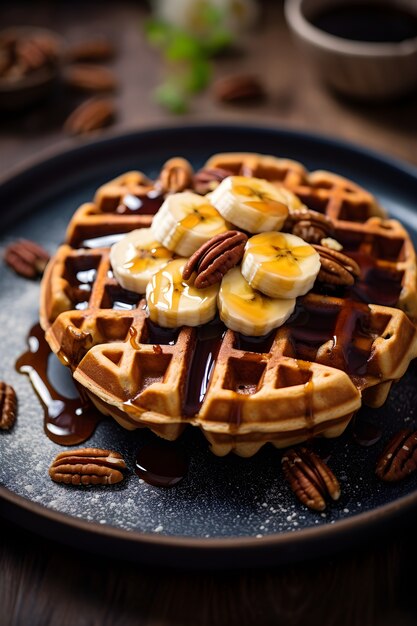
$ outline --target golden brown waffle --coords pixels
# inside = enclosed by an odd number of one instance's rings
[[[373,195],[355,183],[343,177],[328,171],[320,170],[309,173],[302,164],[292,160],[251,153],[226,153],[215,155],[208,160],[205,167],[226,169],[236,175],[251,176],[265,179],[280,186],[283,185],[295,193],[308,208],[325,214],[333,220],[342,221],[365,222],[368,218],[373,216],[386,217],[386,212],[378,203]]]
[[[417,328],[399,306],[415,315],[416,273],[415,252],[407,234],[398,222],[370,216],[378,212],[376,201],[368,193],[368,213],[365,221],[363,195],[360,212],[344,213],[344,220],[334,218],[336,237],[361,266],[362,276],[351,291],[337,289],[329,293],[318,288],[298,300],[296,312],[286,324],[265,338],[247,338],[214,322],[199,328],[161,329],[149,321],[140,296],[122,289],[112,275],[109,260],[109,245],[116,235],[135,228],[148,227],[163,197],[140,173],[129,173],[102,187],[96,195],[95,203],[84,205],[75,213],[67,232],[67,244],[60,247],[48,267],[42,283],[41,322],[52,350],[72,368],[76,380],[84,386],[97,406],[128,429],[147,426],[162,437],[176,439],[188,423],[201,428],[216,454],[223,455],[232,450],[243,456],[251,456],[267,441],[280,448],[319,435],[331,437],[340,435],[362,402],[379,407],[385,400],[392,383],[403,375],[411,359],[417,355]],[[244,173],[279,180],[272,167],[278,161],[287,172],[280,181],[296,186],[311,179],[302,166],[294,162],[268,157],[262,164],[263,169]],[[234,171],[230,158],[225,164],[224,155],[219,155],[214,165]],[[135,198],[151,209],[147,215],[136,211]],[[354,183],[346,181],[335,187],[340,206],[340,185],[345,189]],[[335,207],[336,201],[329,196],[326,206]],[[327,195],[331,196],[331,187],[325,187]]]

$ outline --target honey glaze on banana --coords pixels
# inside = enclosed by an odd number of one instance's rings
[[[91,404],[81,386],[75,387],[70,369],[59,362],[57,358],[51,351],[40,325],[36,324],[30,331],[28,335],[28,351],[22,354],[17,360],[15,366],[17,371],[28,375],[33,387],[41,402],[44,410],[44,431],[52,441],[61,445],[74,445],[84,442],[93,434],[98,423],[105,417]]]
[[[149,284],[149,288],[146,292],[149,315],[152,321],[157,323],[163,321],[163,325],[171,328],[179,326],[177,317],[180,307],[184,310],[195,305],[203,307],[207,300],[216,296],[218,289],[218,285],[213,285],[204,289],[198,289],[192,285],[194,276],[187,282],[181,277],[186,263],[186,259],[177,259],[172,261],[164,268],[155,274]],[[214,317],[214,313],[208,317]],[[215,299],[212,304],[215,306]]]
[[[282,289],[289,290],[293,289],[294,283],[291,279],[301,275],[302,271],[299,265],[299,261],[305,258],[316,254],[315,250],[308,244],[298,246],[290,248],[284,236],[279,233],[272,233],[268,232],[259,234],[249,240],[248,253],[252,254],[258,261],[260,265],[260,271],[267,271],[275,274],[285,281],[281,284]]]
[[[198,227],[198,226],[213,222],[213,226],[210,236],[214,236],[224,231],[225,229],[224,222],[217,210],[211,205],[207,203],[207,204],[198,205],[190,211],[190,213],[177,222],[177,224],[175,232],[170,243],[170,247],[175,250],[183,238],[186,232]],[[217,221],[219,223],[218,227],[214,227]]]
[[[151,260],[168,260],[172,257],[172,253],[159,243],[155,241],[145,248],[138,249],[133,243],[130,243],[125,254],[125,260],[122,266],[125,269],[129,270],[129,272],[134,274],[139,273],[147,269]]]
[[[232,189],[237,195],[242,197],[245,204],[264,214],[274,216],[285,217],[288,213],[288,208],[284,203],[279,201],[267,192],[250,183],[243,177],[234,177],[233,180]]]

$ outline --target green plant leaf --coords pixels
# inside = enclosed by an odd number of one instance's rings
[[[204,89],[211,79],[212,68],[209,59],[228,47],[232,42],[232,35],[224,27],[224,19],[226,12],[224,8],[215,6],[208,0],[201,0],[198,9],[196,16],[195,32],[186,31],[157,18],[150,18],[145,25],[145,34],[150,44],[159,47],[168,65],[168,79],[154,91],[154,96],[156,101],[165,108],[174,113],[180,114],[185,112],[191,94],[196,93]]]
[[[212,72],[211,64],[205,58],[200,58],[193,61],[190,67],[185,83],[187,90],[192,93],[196,93],[204,89],[208,84],[210,80]]]
[[[202,55],[201,45],[193,36],[181,31],[177,31],[169,43],[166,49],[166,58],[170,61],[179,61],[198,58]]]
[[[220,52],[231,46],[233,42],[233,37],[229,31],[220,29],[210,34],[202,43],[203,53],[206,56],[210,57],[214,56]]]
[[[161,105],[173,113],[180,114],[187,112],[187,98],[182,87],[172,82],[166,82],[159,86],[154,92],[155,100]]]
[[[159,20],[151,18],[145,22],[145,33],[148,40],[151,44],[159,47],[163,47],[167,44],[171,37],[171,28],[166,22]]]

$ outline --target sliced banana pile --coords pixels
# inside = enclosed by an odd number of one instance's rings
[[[192,254],[202,245],[216,235],[227,231],[229,226],[213,205],[204,197],[194,193],[186,191],[168,196],[155,216],[152,223],[151,229],[155,238],[162,243],[165,247],[179,255],[186,257]]]
[[[228,328],[246,335],[261,336],[282,325],[293,312],[297,297],[308,292],[312,287],[320,268],[320,257],[314,248],[295,235],[279,232],[289,212],[298,208],[301,202],[289,192],[276,188],[265,180],[241,176],[229,176],[212,193],[202,196],[189,191],[169,195],[154,218],[151,227],[132,231],[111,248],[110,259],[115,277],[124,288],[146,295],[148,311],[151,320],[163,327],[196,326],[210,322],[217,313]],[[183,271],[189,257],[215,236],[230,230],[231,223],[241,229],[255,234],[247,241],[241,267],[235,266],[225,274],[221,282],[201,290],[194,286],[195,272],[187,281],[183,277]]]
[[[299,237],[288,233],[269,232],[256,235],[248,240],[246,246],[242,264],[242,274],[252,287],[273,298],[294,298],[308,292],[312,287],[320,269],[320,257],[314,248]]]
[[[180,258],[171,261],[153,276],[146,289],[146,296],[150,319],[162,327],[175,328],[181,326],[196,326],[207,323],[215,317],[217,308],[217,296],[219,289],[218,283],[204,289],[198,289],[192,286],[193,276],[189,281],[185,281],[182,276],[187,259]]]
[[[209,194],[210,201],[224,218],[241,229],[251,233],[257,233],[281,229],[289,213],[288,202],[288,194],[282,192],[267,181],[256,178],[240,176],[231,176],[224,179],[214,191]]]
[[[163,246],[157,241],[149,228],[133,230],[112,246],[110,253],[110,260],[115,278],[123,288],[137,293],[144,294],[148,283],[154,274],[171,260],[173,256],[172,252]]]
[[[221,283],[218,299],[218,304],[220,317],[227,327],[242,334],[252,336],[261,336],[282,325],[288,318],[294,310],[296,302],[295,298],[291,299],[271,298],[252,288],[242,275],[240,268],[235,267],[225,275]]]

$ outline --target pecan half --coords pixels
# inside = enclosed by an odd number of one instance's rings
[[[301,447],[297,449],[289,449],[282,458],[282,467],[285,477],[294,493],[303,504],[312,509],[318,511],[323,511],[326,507],[326,498],[329,497],[334,500],[338,500],[340,496],[340,486],[337,479],[327,465],[310,449],[305,447]]]
[[[5,430],[9,430],[13,425],[16,419],[17,409],[17,398],[13,387],[2,381],[0,383],[0,429]]]
[[[49,475],[53,481],[73,485],[108,485],[117,483],[123,480],[123,474],[121,470],[126,469],[126,465],[121,455],[117,452],[95,448],[87,448],[83,449],[66,451],[58,454],[52,463],[49,469]]]
[[[164,165],[156,182],[155,186],[160,189],[164,193],[177,193],[182,191],[191,187],[193,172],[191,164],[185,159],[180,157],[175,157],[168,160]]]
[[[97,37],[71,44],[67,52],[66,57],[71,61],[88,61],[92,62],[101,61],[106,61],[115,56],[115,49],[112,43],[107,39],[103,37]]]
[[[264,97],[265,93],[263,85],[255,75],[245,74],[238,74],[217,79],[213,85],[214,97],[220,102],[237,102],[249,100],[257,100]]]
[[[25,69],[26,73],[37,70],[48,63],[48,58],[44,51],[38,44],[36,38],[20,38],[16,45],[16,56],[19,62]]]
[[[193,178],[193,188],[198,194],[204,195],[214,190],[219,184],[223,180],[229,176],[233,175],[233,172],[222,168],[203,168],[196,173]]]
[[[356,262],[348,256],[338,251],[321,245],[313,244],[313,246],[320,255],[321,267],[317,279],[320,282],[332,285],[345,286],[352,286],[356,278],[360,277],[360,268]]]
[[[11,32],[5,35],[0,35],[0,75],[13,80],[17,80],[22,78],[30,73],[35,72],[46,67],[55,65],[59,55],[59,46],[56,38],[45,33],[19,34]]]
[[[406,477],[417,469],[417,431],[412,432],[410,429],[402,429],[391,439],[377,462],[376,469],[376,474],[382,481],[393,482],[398,481]]]
[[[224,275],[233,267],[239,263],[243,256],[245,244],[248,238],[244,233],[235,230],[231,230],[214,237],[200,247],[190,258],[184,268],[183,273],[184,280],[189,280],[195,270],[197,275],[194,281],[194,286],[200,290],[221,281]]]
[[[330,218],[318,212],[308,209],[298,209],[290,212],[285,222],[282,230],[291,233],[300,237],[308,243],[312,243],[319,244],[322,239],[334,235],[334,229],[333,223]]]
[[[73,89],[86,92],[93,92],[114,91],[117,86],[117,80],[113,71],[106,67],[94,64],[80,64],[70,65],[66,70],[64,76],[64,82]]]
[[[8,266],[12,268],[17,274],[27,278],[34,278],[42,274],[50,258],[48,252],[41,246],[31,240],[21,239],[10,244],[6,249],[4,255],[4,259]]]
[[[112,100],[105,98],[91,98],[83,103],[73,111],[67,119],[64,125],[64,129],[71,134],[82,134],[103,128],[108,125],[114,120],[116,112],[115,106]]]

